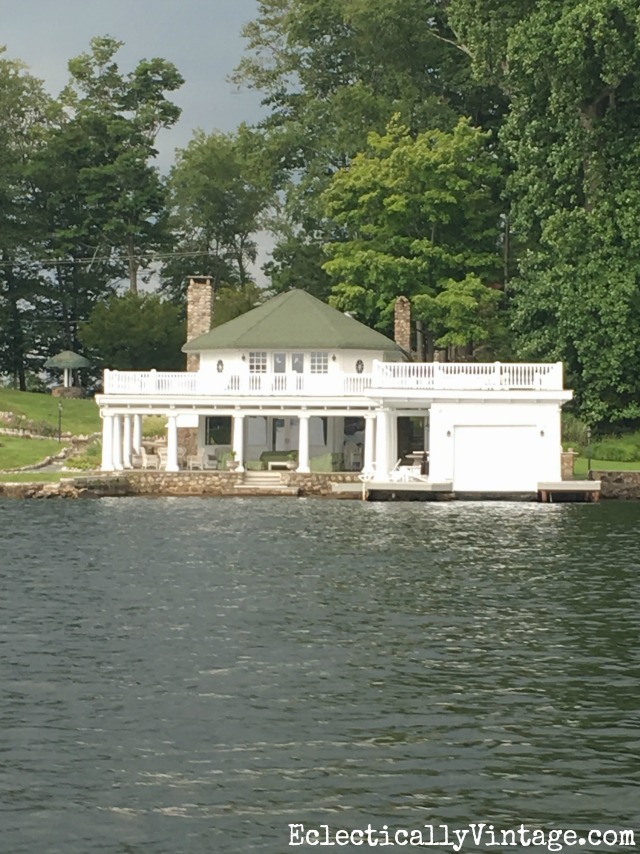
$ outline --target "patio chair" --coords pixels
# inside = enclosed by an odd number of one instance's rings
[[[155,454],[149,454],[144,447],[141,447],[140,452],[141,463],[141,467],[143,470],[150,469],[158,469],[159,465],[159,457]]]
[[[404,472],[402,471],[401,460],[402,459],[398,459],[392,470],[389,473],[389,480],[392,482],[401,482],[404,478]]]
[[[203,455],[203,469],[208,470],[217,470],[219,466],[218,460],[215,454],[207,453],[205,452]]]
[[[158,447],[157,451],[158,463],[157,469],[158,468],[166,471],[168,452],[166,447]]]
[[[203,451],[198,454],[190,455],[186,456],[186,466],[188,470],[201,470],[205,468],[205,457],[206,455],[204,451]]]

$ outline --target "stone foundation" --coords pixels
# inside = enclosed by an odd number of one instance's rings
[[[235,486],[244,482],[242,473],[226,471],[185,471],[179,472],[133,471],[114,475],[103,474],[71,476],[58,482],[0,483],[0,496],[15,498],[40,498],[63,497],[68,498],[91,497],[144,496],[152,497],[173,496],[228,496],[241,497],[270,494],[261,489],[237,491]],[[293,472],[282,472],[281,483],[297,489],[299,496],[332,496],[331,482],[358,482],[357,473],[315,473],[306,475]]]
[[[589,479],[597,480],[601,481],[601,498],[606,499],[631,500],[640,500],[640,471],[589,471]]]

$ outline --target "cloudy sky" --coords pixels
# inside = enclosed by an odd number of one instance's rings
[[[175,98],[183,110],[180,123],[159,141],[162,168],[166,168],[173,160],[173,149],[186,145],[194,129],[232,131],[243,121],[254,122],[261,114],[258,93],[246,90],[239,92],[227,79],[243,55],[244,41],[239,33],[243,25],[257,16],[257,0],[19,0],[0,0],[0,43],[6,46],[8,56],[25,62],[35,76],[44,80],[51,94],[57,95],[68,80],[67,61],[88,49],[90,39],[97,35],[109,35],[125,43],[117,58],[122,71],[132,70],[140,59],[158,56],[170,60],[178,67],[186,82]]]
[[[0,45],[5,44],[8,58],[23,60],[34,76],[43,79],[51,95],[57,95],[68,81],[67,60],[88,50],[90,39],[95,36],[109,35],[124,43],[116,58],[122,71],[131,71],[142,58],[161,57],[174,63],[187,82],[172,98],[184,110],[177,126],[159,136],[159,167],[166,171],[173,161],[175,149],[184,147],[190,139],[194,129],[232,131],[243,121],[256,122],[262,114],[259,93],[246,89],[239,91],[228,79],[242,57],[245,43],[241,36],[242,25],[257,17],[258,0],[19,0],[0,0]],[[254,273],[259,283],[266,283],[259,267],[267,260],[272,243],[270,235],[260,234],[257,240],[260,257]]]

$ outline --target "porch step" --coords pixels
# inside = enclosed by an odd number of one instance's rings
[[[299,491],[298,487],[286,485],[282,482],[279,471],[248,471],[243,474],[242,482],[236,484],[235,488],[238,492],[282,495],[298,495]]]

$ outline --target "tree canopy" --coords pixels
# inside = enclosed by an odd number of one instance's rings
[[[111,305],[115,293],[154,285],[184,313],[184,287],[189,274],[211,274],[219,291],[219,319],[246,310],[262,298],[255,268],[263,232],[275,246],[263,269],[271,294],[299,286],[389,333],[395,297],[408,295],[430,346],[463,348],[467,358],[484,356],[564,361],[580,414],[594,425],[640,421],[640,242],[635,225],[640,189],[638,147],[640,116],[640,18],[635,0],[277,0],[258,0],[256,18],[244,27],[248,47],[234,79],[261,92],[266,116],[255,128],[242,125],[232,133],[197,131],[165,177],[156,167],[156,134],[172,129],[180,113],[172,98],[183,82],[179,71],[165,59],[142,59],[128,71],[117,66],[120,42],[101,36],[69,64],[69,85],[55,98],[19,64],[0,56],[0,372],[22,388],[51,352],[79,347],[81,326]]]

